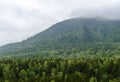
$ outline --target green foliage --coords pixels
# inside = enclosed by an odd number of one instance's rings
[[[65,58],[57,57],[44,57],[42,60],[41,57],[39,57],[35,58],[29,57],[25,56],[27,57],[16,58],[18,57],[12,57],[7,59],[7,58],[0,60],[0,82],[38,82],[119,82],[120,76],[120,58],[113,57],[109,57],[103,58],[94,57],[86,58],[88,57],[74,58],[69,58],[63,57]]]
[[[86,50],[90,51],[91,53],[101,52],[101,53],[107,50],[108,52],[111,50],[116,49],[114,48],[120,49],[120,37],[120,25],[119,21],[107,20],[102,20],[91,18],[92,19],[86,18],[77,18],[75,19],[71,19],[60,22],[52,26],[46,30],[40,33],[39,33],[32,37],[28,38],[28,39],[21,42],[10,44],[4,46],[0,48],[0,53],[11,55],[11,54],[15,54],[19,53],[19,55],[21,55],[20,53],[33,53],[45,51],[51,51],[51,54],[59,54],[59,53],[55,51],[60,51],[62,52],[63,50],[68,53],[74,48],[74,52],[85,50],[86,52]],[[91,52],[93,46],[96,49],[93,49],[94,51],[95,52]]]
[[[10,44],[0,47],[0,82],[120,82],[120,29],[120,25],[119,21],[106,20],[88,19],[82,19],[76,18],[78,19],[72,19],[61,22],[54,25],[50,28],[40,33],[21,42],[17,43]]]

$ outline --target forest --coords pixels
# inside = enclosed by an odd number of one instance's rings
[[[1,47],[0,48],[0,82],[120,82],[120,29],[120,21],[105,20],[91,19],[83,19],[78,18],[74,19],[71,19],[60,22],[52,26],[46,30],[37,34],[36,35],[29,38],[20,42],[13,43],[5,45]]]
[[[106,57],[92,56],[87,55],[85,56],[76,56],[72,57],[73,55],[69,56],[65,55],[62,56],[57,54],[58,55],[49,55],[46,53],[43,54],[37,53],[37,55],[35,54],[28,54],[21,56],[17,56],[19,57],[14,56],[8,57],[10,56],[2,57],[0,60],[0,82],[120,82],[120,58],[115,56],[110,57]],[[30,55],[32,56],[27,56]]]

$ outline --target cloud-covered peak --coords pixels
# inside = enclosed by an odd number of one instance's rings
[[[0,41],[0,45],[1,45],[12,42],[20,41],[43,30],[47,28],[53,24],[59,21],[64,20],[69,18],[78,17],[99,17],[97,16],[108,18],[116,19],[120,19],[120,10],[119,12],[120,4],[120,0],[0,0],[0,37],[1,37]]]

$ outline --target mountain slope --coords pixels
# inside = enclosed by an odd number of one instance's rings
[[[109,43],[116,46],[116,44],[118,45],[120,41],[120,21],[110,20],[104,20],[92,18],[73,18],[75,19],[71,19],[60,22],[52,26],[46,30],[40,33],[39,33],[32,37],[28,38],[28,39],[21,42],[10,44],[8,44],[4,46],[0,47],[0,53],[4,53],[17,52],[21,53],[34,52],[39,52],[45,50],[62,50],[75,48],[84,49],[88,49],[99,43],[102,44],[106,43],[109,44]]]

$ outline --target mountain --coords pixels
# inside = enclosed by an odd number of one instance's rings
[[[21,42],[14,43],[5,45],[1,47],[0,48],[0,53],[4,54],[7,53],[20,53],[37,52],[53,50],[59,50],[57,51],[64,50],[70,50],[74,48],[77,50],[84,50],[93,49],[91,50],[99,49],[97,50],[104,49],[112,49],[119,48],[120,43],[120,21],[118,20],[113,20],[97,18],[72,18],[74,19],[69,19],[55,24],[46,30],[35,35],[36,36],[31,37],[26,40],[24,40]]]

